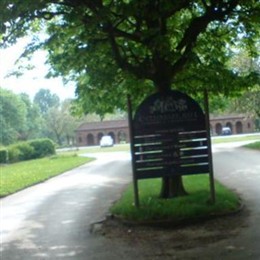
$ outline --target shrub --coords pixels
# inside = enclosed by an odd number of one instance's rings
[[[9,160],[10,162],[14,162],[28,160],[33,158],[34,150],[35,149],[31,146],[30,146],[28,142],[21,142],[19,143],[18,143],[8,146]]]
[[[20,151],[16,145],[11,145],[7,147],[8,151],[8,162],[12,163],[17,162],[19,161],[20,153]]]
[[[7,147],[8,153],[8,161],[12,163],[15,162],[33,159],[41,158],[46,156],[55,154],[55,147],[53,142],[49,139],[37,139],[30,141],[17,143],[9,146]]]
[[[22,143],[18,143],[15,145],[19,151],[20,152],[19,157],[19,161],[29,160],[33,158],[34,150],[34,148],[27,142],[20,142]]]
[[[45,138],[47,139],[37,139],[30,141],[29,140],[30,147],[31,145],[34,149],[33,157],[34,159],[39,158],[45,157],[46,156],[55,154],[55,146],[53,142],[49,139]]]
[[[0,163],[7,163],[8,159],[8,152],[6,148],[0,148]]]

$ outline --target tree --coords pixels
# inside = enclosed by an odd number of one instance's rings
[[[260,118],[260,86],[258,85],[251,89],[242,93],[243,94],[239,97],[230,101],[229,110],[231,111],[235,111],[241,113],[245,113],[253,117],[257,120],[259,120]]]
[[[40,129],[42,125],[42,117],[41,117],[39,108],[36,104],[32,103],[29,97],[26,93],[22,93],[21,95],[20,93],[20,97],[24,104],[25,104],[27,113],[26,114],[26,122],[24,132],[21,133],[21,138],[22,140],[26,140],[35,138],[39,137]]]
[[[82,122],[82,118],[77,116],[73,115],[72,110],[73,104],[73,100],[69,99],[67,99],[63,101],[61,106],[61,110],[64,115],[66,123],[64,128],[64,132],[63,134],[66,140],[68,146],[76,144],[75,143],[75,131]]]
[[[41,42],[36,42],[28,47],[25,54],[43,46],[48,52],[48,60],[52,67],[49,76],[62,76],[67,80],[72,80],[77,82],[78,101],[85,111],[98,111],[99,115],[115,108],[125,108],[125,94],[131,94],[136,105],[148,93],[155,91],[165,91],[172,87],[187,91],[191,94],[196,94],[206,88],[214,94],[222,93],[229,94],[249,86],[258,79],[256,73],[252,71],[246,75],[240,75],[226,65],[234,48],[248,48],[252,56],[257,55],[255,44],[259,39],[259,31],[258,18],[260,14],[260,4],[258,0],[199,0],[195,1],[179,0],[99,0],[95,1],[89,0],[43,0],[39,2],[31,1],[6,0],[0,2],[2,38],[6,43],[13,43],[19,37],[42,29],[46,30],[46,38]],[[164,179],[166,198],[171,192],[170,179]],[[181,178],[175,178],[174,183],[181,184]],[[182,185],[176,185],[181,188],[179,193],[183,193]]]
[[[59,97],[55,94],[52,94],[50,90],[48,89],[40,89],[36,94],[34,97],[34,103],[38,105],[42,114],[42,115],[46,115],[49,109],[54,107],[58,107],[60,102],[60,101]]]
[[[69,100],[65,100],[61,105],[60,107],[53,107],[49,109],[47,114],[46,117],[46,124],[47,128],[52,136],[54,136],[55,140],[60,145],[62,145],[64,140],[66,140],[68,145],[70,145],[70,142],[73,141],[74,137],[74,132],[76,128],[78,125],[77,120],[71,115],[70,110],[71,101]]]
[[[227,99],[228,98],[223,98],[222,101],[225,102],[225,110],[227,113],[234,112],[240,113],[244,113],[251,116],[251,117],[255,118],[256,122],[256,128],[259,129],[260,111],[260,84],[256,84],[245,90],[238,93],[235,97]],[[237,73],[244,75],[248,75],[251,70],[257,71],[260,75],[260,57],[254,58],[256,59],[251,59],[248,51],[240,51],[236,50],[236,55],[234,55],[230,61],[230,68],[236,68]],[[258,54],[260,51],[260,45],[258,42],[257,46]]]
[[[26,126],[26,113],[27,113],[25,104],[22,101],[17,95],[8,90],[0,88],[0,128],[1,126],[0,134],[0,144],[7,145],[12,143],[20,139],[22,131],[23,133]]]

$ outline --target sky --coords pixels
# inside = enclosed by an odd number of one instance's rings
[[[75,88],[73,84],[68,85],[64,85],[61,78],[56,78],[48,79],[44,78],[48,71],[48,66],[44,64],[46,57],[46,53],[43,51],[39,51],[35,54],[30,62],[30,64],[34,65],[35,69],[29,71],[25,71],[23,75],[19,77],[13,76],[5,77],[16,68],[15,63],[22,53],[27,42],[26,39],[20,39],[18,43],[11,47],[7,49],[0,49],[0,87],[6,89],[10,90],[16,94],[21,93],[27,93],[33,101],[35,95],[41,88],[45,89],[49,89],[53,94],[57,94],[61,100],[68,98],[74,98]]]

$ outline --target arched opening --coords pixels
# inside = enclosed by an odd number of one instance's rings
[[[221,135],[222,131],[222,124],[221,123],[217,123],[215,127],[216,133],[217,135]]]
[[[227,122],[226,125],[226,127],[229,127],[231,131],[232,134],[233,132],[233,126],[231,122]]]
[[[87,145],[89,146],[93,146],[94,144],[94,138],[93,133],[92,135],[91,133],[87,135]]]
[[[105,135],[101,132],[99,132],[97,136],[98,143],[99,141],[100,143],[101,138]]]
[[[241,122],[239,121],[237,122],[236,123],[236,133],[238,134],[243,133],[243,126]]]
[[[116,143],[115,136],[114,132],[109,132],[108,135],[112,137],[114,143]]]
[[[126,143],[126,133],[125,132],[121,130],[121,131],[118,132],[118,139],[119,143]]]
[[[78,137],[78,143],[82,143],[82,138],[80,137]]]

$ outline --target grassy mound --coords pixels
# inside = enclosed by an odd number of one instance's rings
[[[111,209],[112,214],[129,221],[143,222],[156,221],[176,221],[176,222],[187,219],[191,219],[202,218],[230,213],[236,211],[240,206],[240,200],[237,195],[218,182],[215,182],[216,194],[216,203],[213,205],[208,203],[210,194],[209,187],[209,179],[208,175],[194,175],[192,176],[187,176],[183,177],[185,187],[189,195],[177,198],[167,200],[158,198],[158,195],[160,191],[161,183],[161,179],[152,179],[139,181],[140,208],[138,209],[133,205],[134,197],[132,185],[124,192],[120,200],[113,205]]]

